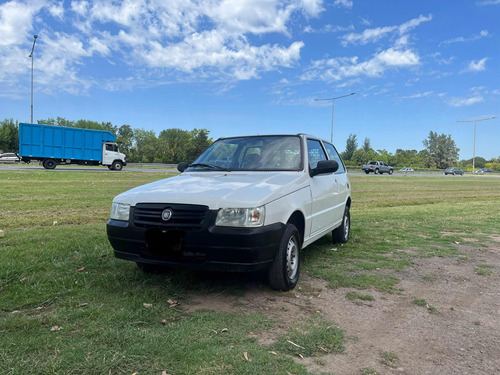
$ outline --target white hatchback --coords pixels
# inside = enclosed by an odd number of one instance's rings
[[[297,284],[300,272],[300,250],[332,231],[333,242],[348,242],[350,226],[351,186],[345,167],[334,145],[309,134],[234,137],[217,139],[194,163],[179,163],[180,175],[138,187],[118,195],[113,201],[110,220],[107,225],[108,238],[118,258],[134,261],[143,271],[155,271],[164,266],[180,266],[201,269],[244,271],[266,269],[271,287],[278,290],[290,290]]]

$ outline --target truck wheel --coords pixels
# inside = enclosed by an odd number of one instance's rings
[[[293,224],[287,224],[284,232],[277,252],[273,263],[268,270],[268,279],[271,287],[276,290],[283,291],[287,291],[293,289],[296,285],[298,281],[300,272],[300,248],[301,248],[299,232]]]
[[[122,162],[120,161],[114,161],[112,165],[110,166],[114,169],[112,170],[116,170],[118,171],[122,170],[123,166]]]
[[[377,174],[379,174],[379,169],[375,169],[374,173]]]
[[[371,173],[369,171],[365,171],[366,175],[367,174]]]
[[[55,169],[57,164],[55,160],[53,159],[45,159],[42,164],[45,169]]]
[[[350,233],[350,212],[349,207],[346,206],[341,226],[332,231],[332,242],[335,243],[344,243],[348,242],[349,237]]]
[[[393,174],[393,170],[391,168],[388,173],[390,174],[388,175],[392,175]]]
[[[109,170],[113,170],[113,165],[109,165],[107,166]]]

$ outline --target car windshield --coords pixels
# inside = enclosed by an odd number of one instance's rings
[[[302,155],[299,136],[253,136],[251,137],[228,138],[218,140],[213,144],[197,159],[190,166],[188,171],[203,171],[212,170],[217,171],[221,170],[230,171],[240,170],[249,171],[297,171],[302,169]]]

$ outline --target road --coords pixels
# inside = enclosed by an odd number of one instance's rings
[[[500,178],[500,174],[499,173],[475,175],[468,173],[463,176],[456,176],[450,175],[446,176],[441,172],[418,172],[402,173],[395,171],[393,175],[384,174],[382,175],[368,174],[365,178],[390,178],[395,176],[418,177],[432,177],[455,178],[471,178],[475,177]],[[161,164],[157,165],[149,164],[132,164],[123,168],[121,172],[133,172],[156,173],[163,172],[174,173],[178,172],[175,165],[167,164]],[[116,171],[110,171],[107,167],[85,166],[63,166],[59,165],[53,171],[99,172],[116,173]],[[0,164],[0,170],[45,170],[42,166],[37,164],[25,165],[27,164]],[[349,171],[349,175],[365,175],[365,172],[356,171]]]

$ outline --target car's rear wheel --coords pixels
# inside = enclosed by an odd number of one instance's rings
[[[344,243],[348,242],[350,234],[350,212],[349,207],[346,206],[341,226],[332,231],[332,242],[335,243]]]
[[[287,291],[293,289],[296,285],[298,281],[300,273],[300,254],[301,244],[299,232],[293,224],[287,224],[284,232],[277,252],[273,263],[268,270],[268,279],[271,287],[276,290],[283,291]]]
[[[371,173],[369,171],[365,171],[366,175],[367,174]]]

